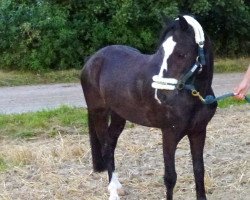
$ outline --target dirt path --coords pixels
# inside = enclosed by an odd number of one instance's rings
[[[36,111],[44,109],[49,109],[57,107],[61,105],[69,105],[79,107],[86,107],[82,91],[80,84],[55,84],[51,85],[26,86],[10,87],[4,87],[0,88],[0,113],[4,114],[5,113],[21,113],[25,112]],[[232,92],[232,90],[239,82],[244,74],[238,73],[234,73],[232,74],[215,74],[213,83],[213,87],[216,95]]]

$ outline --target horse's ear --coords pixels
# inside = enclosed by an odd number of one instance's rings
[[[179,20],[180,26],[183,31],[186,31],[187,30],[189,26],[188,27],[188,22],[186,20],[183,16],[179,16]]]

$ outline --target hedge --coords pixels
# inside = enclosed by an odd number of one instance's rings
[[[14,69],[40,71],[54,69],[82,68],[84,58],[90,55],[101,47],[112,44],[123,44],[132,46],[140,50],[145,53],[153,53],[156,48],[160,32],[167,19],[173,19],[179,15],[187,13],[195,15],[212,39],[215,49],[217,55],[224,56],[240,56],[249,55],[250,31],[250,5],[241,0],[188,0],[184,1],[180,0],[175,1],[171,0],[162,1],[156,0],[122,0],[120,1],[114,0],[24,0],[1,0],[0,5],[0,68],[5,69]]]

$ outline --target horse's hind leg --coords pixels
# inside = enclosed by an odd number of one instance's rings
[[[97,108],[99,109],[89,109],[88,112],[88,117],[89,133],[91,149],[93,166],[94,171],[101,172],[107,170],[107,166],[104,159],[103,158],[103,146],[105,145],[106,139],[108,132],[108,113],[107,109],[101,108]]]
[[[121,185],[116,174],[114,173],[115,171],[115,166],[114,155],[117,142],[119,136],[124,128],[126,121],[126,120],[122,118],[114,112],[112,112],[111,115],[111,122],[108,129],[108,133],[107,144],[104,148],[103,157],[107,165],[107,167],[109,178],[109,184],[108,189],[110,193],[110,197],[109,200],[119,200],[119,198],[117,190],[121,188]]]
[[[116,174],[114,173],[115,171],[114,153],[118,138],[125,126],[126,120],[121,117],[115,113],[103,108],[88,110],[89,127],[90,141],[91,145],[93,166],[94,170],[98,172],[108,170],[109,182],[108,189],[110,193],[110,197],[109,200],[119,200],[119,198],[117,190],[121,188],[121,185]],[[110,126],[109,123],[109,115],[110,117]]]

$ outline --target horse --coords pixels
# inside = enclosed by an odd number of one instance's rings
[[[109,200],[119,200],[118,190],[122,187],[119,181],[115,168],[114,154],[118,139],[127,121],[149,127],[155,127],[162,130],[164,166],[164,182],[166,189],[166,199],[173,200],[173,190],[177,180],[177,176],[175,168],[175,154],[178,143],[185,136],[189,138],[196,189],[196,196],[198,200],[206,200],[204,181],[204,167],[203,152],[205,141],[207,125],[215,113],[218,103],[205,104],[202,100],[202,96],[215,96],[211,87],[213,75],[213,54],[211,41],[197,20],[185,14],[172,21],[164,30],[161,39],[160,45],[154,54],[144,54],[134,48],[124,45],[110,45],[102,48],[92,55],[85,64],[80,74],[81,84],[87,105],[89,134],[91,148],[93,169],[97,172],[107,171],[109,180],[108,189],[110,193]]]

